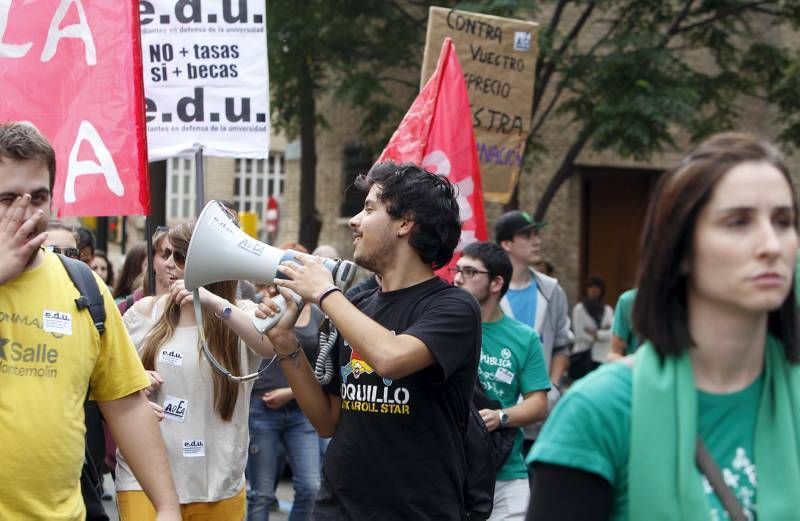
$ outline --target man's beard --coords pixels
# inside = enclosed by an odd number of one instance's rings
[[[377,244],[374,250],[360,255],[354,253],[354,262],[358,265],[375,273],[382,274],[391,263],[391,258],[393,254],[392,244],[388,239],[391,237],[386,233]]]

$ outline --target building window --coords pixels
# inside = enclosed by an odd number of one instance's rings
[[[256,212],[261,227],[265,218],[267,200],[271,195],[280,200],[283,193],[285,174],[285,162],[282,152],[271,151],[267,159],[237,159],[235,163],[236,176],[234,180],[234,198],[240,210]]]
[[[170,220],[179,220],[183,221],[191,219],[195,216],[195,166],[194,158],[172,158],[167,163],[167,193],[171,195],[166,200],[166,211],[167,215]]]
[[[363,144],[356,143],[352,143],[345,146],[343,152],[343,181],[344,195],[340,209],[340,217],[350,217],[360,212],[363,206],[365,194],[356,188],[354,183],[357,176],[368,172],[374,162],[371,150]]]

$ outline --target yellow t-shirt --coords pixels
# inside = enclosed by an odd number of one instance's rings
[[[105,332],[101,337],[93,324],[88,310],[79,311],[74,303],[79,294],[56,255],[45,251],[42,263],[0,287],[0,445],[3,449],[0,476],[3,490],[0,496],[0,519],[82,520],[85,516],[79,481],[84,455],[84,402],[88,387],[93,400],[106,401],[122,398],[147,386],[148,379],[107,287],[95,276],[104,299],[106,313]]]

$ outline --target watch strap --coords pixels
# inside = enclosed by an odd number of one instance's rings
[[[220,313],[215,312],[214,315],[218,318],[227,319],[231,316],[232,312],[232,307],[231,303],[226,300]]]

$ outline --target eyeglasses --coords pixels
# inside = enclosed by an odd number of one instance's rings
[[[69,258],[78,259],[80,256],[79,250],[76,248],[70,248],[72,247],[65,248],[54,246],[46,246],[46,250],[57,254],[62,254]]]
[[[490,272],[475,269],[471,267],[466,266],[464,267],[457,267],[449,268],[449,272],[455,276],[456,274],[460,274],[466,279],[470,279],[478,274],[487,274]]]

